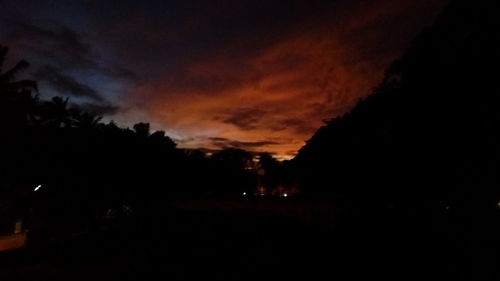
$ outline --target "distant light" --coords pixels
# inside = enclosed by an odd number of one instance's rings
[[[287,197],[289,195],[286,193],[282,196]]]
[[[39,190],[41,187],[41,185],[39,185],[35,187],[34,190],[35,191]]]
[[[245,195],[248,193],[244,192],[242,194],[243,196],[247,196]]]
[[[500,208],[500,200],[497,204]]]

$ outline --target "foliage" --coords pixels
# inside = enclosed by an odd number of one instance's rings
[[[328,193],[335,196],[406,204],[428,202],[451,202],[457,204],[472,204],[495,207],[499,196],[497,185],[499,150],[498,130],[499,126],[499,106],[498,102],[499,86],[496,80],[496,70],[500,62],[499,26],[492,9],[488,9],[488,5],[478,5],[464,1],[453,1],[432,27],[422,32],[405,54],[387,69],[384,81],[374,90],[373,94],[362,100],[349,113],[326,122],[305,145],[291,165],[299,174],[301,185],[309,193]]]

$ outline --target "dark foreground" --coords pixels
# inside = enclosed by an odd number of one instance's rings
[[[157,210],[149,217],[135,217],[111,222],[96,233],[66,236],[38,246],[0,254],[0,280],[239,280],[371,280],[375,279],[388,280],[499,280],[498,245],[497,226],[462,216],[450,209],[416,213],[408,209],[382,208],[368,204],[332,204],[324,201],[291,199],[285,200],[242,200],[188,199],[174,201],[167,209]],[[498,212],[491,221],[498,223]]]

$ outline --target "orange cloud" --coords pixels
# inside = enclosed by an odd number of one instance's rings
[[[382,77],[383,71],[394,58],[398,56],[422,27],[431,20],[443,4],[430,1],[402,1],[395,5],[393,1],[383,0],[369,6],[346,6],[344,15],[339,13],[335,19],[322,17],[306,22],[298,28],[276,35],[273,42],[263,43],[259,50],[246,50],[241,42],[232,42],[200,59],[184,64],[177,73],[154,81],[136,90],[130,101],[141,102],[149,118],[155,122],[159,128],[166,128],[183,147],[196,147],[219,148],[226,146],[239,147],[256,151],[270,151],[284,158],[291,157],[325,120],[339,115],[349,110],[361,98],[367,95]],[[428,12],[431,7],[435,13]]]

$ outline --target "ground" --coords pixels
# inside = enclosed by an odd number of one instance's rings
[[[493,261],[481,251],[477,257],[467,256],[474,252],[456,245],[447,233],[423,228],[427,223],[409,218],[409,214],[393,214],[383,211],[374,211],[370,214],[359,214],[351,205],[317,200],[275,199],[267,200],[201,199],[172,200],[168,207],[145,219],[122,222],[96,234],[83,235],[55,241],[42,247],[0,253],[0,280],[213,280],[257,280],[262,279],[291,280],[367,280],[378,278],[389,280],[421,280],[438,278],[442,280],[496,280],[495,264],[486,264]],[[487,262],[476,267],[465,261],[472,259]]]

